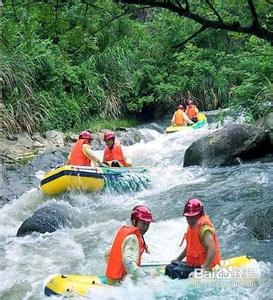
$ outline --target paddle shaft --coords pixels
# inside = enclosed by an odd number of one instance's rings
[[[140,266],[144,268],[147,267],[158,267],[165,266],[169,264],[169,262],[164,262],[164,263],[162,262],[160,263],[145,263]]]

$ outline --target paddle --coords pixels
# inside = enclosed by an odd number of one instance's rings
[[[145,263],[140,266],[144,268],[147,267],[159,267],[168,265],[170,262],[159,262],[161,263],[156,262],[154,263]]]
[[[148,169],[144,167],[132,167],[128,168],[124,167],[111,167],[107,166],[109,167],[103,167],[103,172],[113,174],[130,173],[144,173],[148,171]]]

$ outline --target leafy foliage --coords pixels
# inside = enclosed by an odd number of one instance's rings
[[[256,37],[233,32],[207,29],[185,44],[181,43],[201,27],[196,23],[161,9],[140,9],[109,0],[100,0],[89,1],[73,0],[68,2],[53,0],[37,2],[6,0],[3,16],[3,42],[0,46],[1,54],[1,72],[4,105],[2,121],[5,131],[61,129],[65,130],[95,127],[95,122],[104,126],[111,123],[115,126],[113,120],[134,117],[147,120],[172,111],[176,104],[186,99],[190,95],[195,99],[199,108],[204,110],[232,106],[238,111],[245,110],[255,119],[272,109],[273,54],[271,44]],[[245,27],[251,21],[249,9],[238,9],[239,2],[212,1],[214,6],[228,22],[240,21]],[[192,8],[197,14],[208,14],[212,20],[217,20],[217,16],[210,11],[205,4],[209,1],[196,1]],[[269,6],[259,2],[256,7],[264,26],[272,18]]]

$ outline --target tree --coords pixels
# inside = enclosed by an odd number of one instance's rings
[[[268,0],[258,1],[255,5],[253,0],[237,1],[231,1],[201,0],[197,1],[183,0],[179,1],[163,0],[122,0],[121,2],[129,4],[148,5],[152,7],[155,7],[167,9],[177,14],[182,17],[187,18],[201,25],[200,29],[192,34],[189,38],[181,42],[180,46],[184,44],[197,35],[209,28],[224,30],[241,33],[253,35],[269,42],[273,45],[273,25],[270,13],[273,7],[273,2]]]

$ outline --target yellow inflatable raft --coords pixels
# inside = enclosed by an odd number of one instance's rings
[[[70,296],[87,296],[90,289],[95,288],[99,288],[112,287],[107,285],[107,281],[105,276],[88,275],[58,275],[53,275],[46,284],[44,291],[45,295],[49,296],[53,295]],[[247,256],[241,256],[224,260],[219,268],[215,268],[215,270],[212,270],[211,274],[215,273],[220,270],[226,270],[232,275],[232,270],[236,270],[241,272],[242,274],[242,270],[247,270],[253,275],[248,278],[244,278],[247,280],[252,280],[252,282],[257,280],[257,270],[259,266],[257,262],[254,258]],[[165,265],[149,264],[147,267],[153,268],[160,275],[164,274]],[[191,278],[186,280],[192,280],[196,282],[196,280],[200,278]],[[211,277],[215,279],[216,275]],[[220,278],[228,278],[223,276]]]
[[[133,175],[140,175],[144,173],[147,173],[147,169],[143,167],[135,168],[129,168],[91,167],[78,166],[64,165],[66,166],[59,167],[47,173],[41,181],[40,186],[43,193],[47,195],[55,195],[63,193],[70,190],[75,190],[92,192],[95,191],[100,191],[108,184],[115,183],[121,178],[123,178],[127,175],[132,175],[132,180],[137,180],[138,176],[133,177]]]
[[[197,118],[198,118],[198,122],[193,125],[189,126],[171,126],[166,128],[165,132],[167,133],[171,133],[183,130],[196,129],[198,129],[202,127],[206,124],[207,124],[207,120],[205,114],[203,113],[198,113]]]

